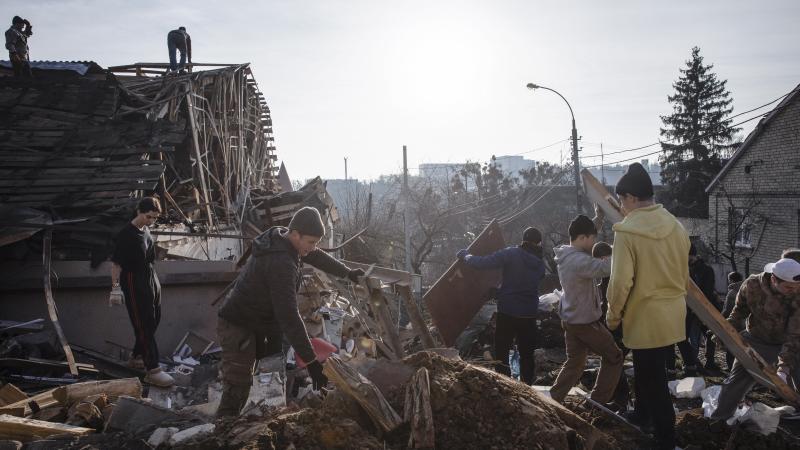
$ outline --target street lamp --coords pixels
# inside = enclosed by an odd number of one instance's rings
[[[550,88],[532,83],[527,83],[527,88],[531,90],[542,89],[550,91],[556,94],[564,100],[568,107],[572,118],[572,155],[574,170],[574,180],[576,191],[576,202],[578,214],[582,213],[582,207],[580,187],[580,166],[578,152],[578,146],[577,142],[578,138],[575,122],[574,114],[571,106],[564,96],[555,90]]]

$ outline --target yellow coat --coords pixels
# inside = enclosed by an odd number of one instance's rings
[[[687,232],[674,216],[658,204],[652,206],[636,209],[613,227],[615,234],[612,257],[612,270],[607,294],[609,304],[606,319],[610,329],[615,329],[622,323],[624,344],[630,349],[648,349],[672,345],[685,339],[686,290],[689,277],[688,258],[690,243]]]

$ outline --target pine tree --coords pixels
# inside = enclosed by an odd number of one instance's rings
[[[708,217],[708,197],[704,190],[716,174],[721,170],[723,160],[735,146],[734,137],[740,128],[731,128],[732,99],[726,88],[727,80],[719,80],[712,71],[713,65],[704,65],[699,47],[693,47],[691,58],[680,71],[681,75],[673,85],[676,94],[667,97],[673,108],[672,115],[660,116],[664,126],[660,129],[662,153],[660,159],[662,180],[665,188],[659,195],[659,200],[675,215],[688,217]]]

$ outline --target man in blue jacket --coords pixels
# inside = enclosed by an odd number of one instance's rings
[[[542,260],[541,233],[537,228],[527,228],[523,235],[523,239],[520,245],[506,248],[486,256],[471,255],[465,250],[458,251],[457,257],[470,267],[477,269],[503,269],[502,282],[496,296],[498,303],[498,311],[496,317],[495,346],[495,359],[499,361],[495,368],[497,372],[510,376],[509,352],[515,339],[520,355],[520,373],[522,381],[529,385],[533,383],[537,330],[536,319],[539,298],[538,286],[545,273],[545,267]]]

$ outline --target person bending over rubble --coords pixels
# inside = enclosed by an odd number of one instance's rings
[[[541,233],[538,229],[530,227],[525,230],[521,244],[503,249],[486,256],[471,255],[464,248],[457,253],[457,257],[470,267],[477,269],[502,269],[502,282],[497,294],[498,310],[496,315],[495,346],[496,371],[510,377],[509,352],[515,339],[520,355],[520,377],[525,384],[532,385],[535,369],[534,353],[536,346],[537,330],[536,319],[539,297],[538,286],[545,273],[544,264],[542,258]]]
[[[632,350],[635,381],[635,410],[626,417],[639,427],[651,425],[655,428],[656,447],[673,449],[675,445],[675,414],[667,384],[666,364],[676,343],[685,340],[686,290],[689,277],[687,259],[690,247],[688,233],[675,217],[653,201],[653,186],[649,175],[640,164],[634,162],[620,179],[615,189],[626,216],[623,221],[614,225],[615,236],[608,296],[607,325],[613,331],[622,325],[624,345]]]
[[[784,381],[798,380],[798,358],[800,350],[800,263],[791,258],[782,258],[776,262],[767,264],[763,272],[749,277],[743,282],[738,292],[734,308],[727,320],[750,346],[758,352],[768,364],[777,364],[777,374]],[[732,416],[739,404],[756,383],[754,379],[737,359],[734,363],[729,377],[723,382],[718,401],[718,406],[711,416],[711,420],[725,420]]]
[[[188,57],[188,63],[192,64],[192,55],[191,38],[187,32],[185,27],[182,26],[177,29],[173,30],[168,33],[168,48],[170,64],[170,71],[174,73],[179,71],[183,72]],[[177,61],[176,52],[180,52],[180,59],[179,64]]]
[[[173,378],[159,368],[159,353],[155,338],[155,334],[161,318],[161,287],[153,265],[156,257],[155,244],[148,227],[153,225],[162,211],[159,200],[154,197],[145,197],[139,201],[134,219],[123,227],[115,239],[115,248],[112,258],[112,290],[109,303],[114,304],[123,298],[134,329],[135,343],[129,364],[132,368],[148,370],[143,381],[161,387],[170,387],[174,382]]]
[[[610,276],[611,272],[611,259],[592,258],[591,254],[602,218],[601,210],[597,209],[597,215],[594,221],[583,215],[578,215],[569,225],[570,244],[554,248],[559,278],[564,294],[559,306],[559,312],[565,337],[567,359],[564,364],[550,391],[552,398],[559,402],[563,402],[568,392],[579,380],[583,374],[589,350],[601,356],[601,365],[591,397],[595,402],[606,403],[611,401],[620,377],[623,363],[622,352],[615,343],[612,335],[602,321],[602,299],[595,280]]]
[[[351,269],[316,247],[326,232],[320,213],[315,208],[305,207],[295,212],[288,227],[272,227],[253,240],[251,256],[239,274],[218,312],[218,337],[222,347],[222,366],[223,393],[217,416],[237,415],[248,400],[254,366],[257,360],[282,351],[282,332],[299,357],[308,362],[307,368],[315,389],[325,386],[327,382],[322,363],[317,359],[298,309],[296,295],[301,285],[303,263],[307,263],[330,274],[356,282],[365,274],[362,269]]]

